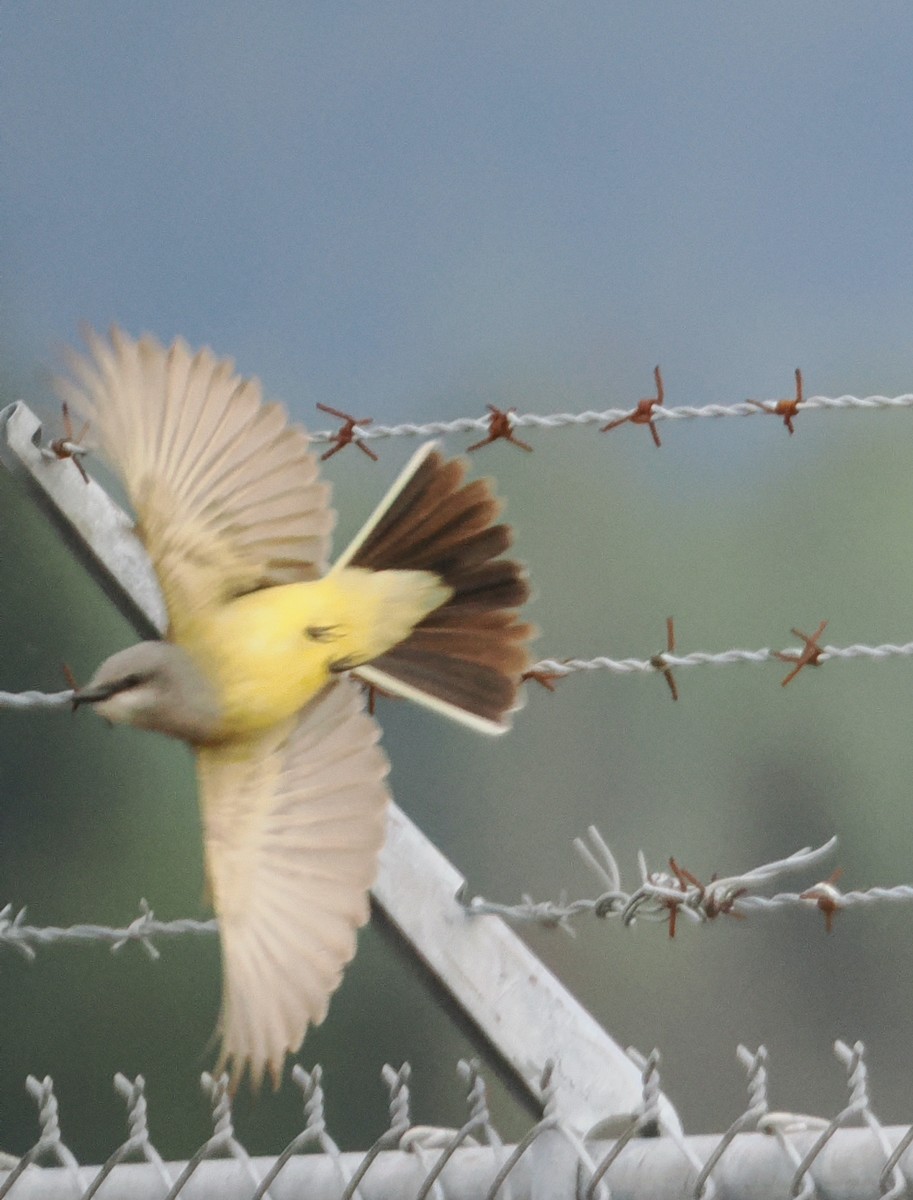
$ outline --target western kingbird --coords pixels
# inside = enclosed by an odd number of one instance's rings
[[[259,381],[240,378],[208,349],[193,353],[181,339],[167,349],[147,335],[136,342],[115,328],[109,341],[87,334],[91,357],[72,356],[72,379],[59,381],[60,392],[89,422],[99,448],[123,482],[164,595],[170,624],[164,641],[142,643],[110,656],[76,697],[108,719],[182,738],[196,753],[208,887],[219,921],[223,969],[220,1069],[227,1066],[236,1085],[248,1068],[255,1088],[267,1069],[278,1086],[287,1052],[298,1050],[309,1023],[320,1023],[369,912],[368,897],[385,831],[388,764],[356,679],[411,699],[486,734],[504,731],[516,703],[532,630],[517,617],[529,589],[521,566],[503,556],[512,539],[488,480],[464,483],[465,462],[444,459],[431,443],[418,450],[346,552],[327,570],[333,511],[306,433],[276,404],[263,404]]]

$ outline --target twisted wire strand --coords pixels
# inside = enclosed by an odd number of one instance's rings
[[[355,425],[352,436],[366,440],[403,437],[438,437],[450,434],[487,432],[490,427],[490,415],[477,417],[460,417],[449,420],[412,423]],[[629,416],[635,408],[609,408],[603,411],[585,410],[577,413],[559,412],[548,414],[527,413],[510,415],[510,428],[551,430],[576,426],[601,425]],[[657,405],[650,414],[657,421],[689,420],[706,418],[751,417],[768,414],[777,415],[775,406],[779,403],[775,399],[756,402],[746,401],[728,405],[678,406],[665,407]],[[899,410],[913,407],[913,394],[903,394],[895,397],[877,395],[866,397],[844,395],[836,397],[812,396],[805,399],[798,406],[798,411],[860,411]],[[321,430],[310,435],[313,441],[320,443],[337,441],[337,431]]]
[[[840,891],[832,879],[816,881],[801,891],[779,891],[769,895],[762,892],[786,874],[815,868],[836,849],[836,837],[817,848],[803,848],[786,858],[761,865],[746,872],[702,883],[683,873],[649,868],[643,855],[639,854],[640,885],[632,891],[623,888],[615,859],[596,828],[591,826],[585,839],[577,839],[576,848],[604,888],[596,897],[537,901],[524,894],[519,904],[502,904],[481,896],[459,897],[468,918],[494,914],[513,922],[532,923],[573,933],[573,922],[581,917],[619,918],[626,927],[639,921],[668,922],[673,911],[697,923],[705,923],[722,915],[764,913],[796,908],[833,914],[848,908],[913,903],[913,885],[877,886],[863,890]],[[32,959],[39,948],[65,942],[108,944],[115,952],[131,941],[140,943],[152,959],[160,955],[152,939],[217,934],[217,920],[202,921],[184,918],[171,921],[158,921],[144,900],[139,917],[124,928],[85,923],[67,927],[27,925],[25,907],[15,912],[9,903],[0,912],[0,949],[11,948]]]
[[[219,927],[214,919],[206,921],[184,918],[168,921],[159,921],[144,900],[140,903],[141,915],[125,927],[114,927],[97,924],[82,923],[65,927],[28,925],[25,920],[26,912],[25,906],[14,912],[12,904],[8,904],[0,910],[0,946],[15,949],[29,959],[33,958],[38,947],[67,942],[108,944],[114,953],[130,942],[138,942],[152,959],[159,958],[159,952],[152,942],[153,938],[167,938],[216,934]]]
[[[581,917],[619,918],[626,927],[641,921],[670,923],[680,913],[695,923],[705,923],[723,915],[742,915],[798,908],[822,912],[829,923],[844,908],[913,902],[913,886],[907,884],[841,892],[832,878],[817,881],[801,891],[767,895],[758,889],[768,887],[782,875],[818,866],[836,848],[836,837],[816,849],[804,848],[787,857],[740,874],[703,883],[670,861],[670,870],[650,870],[642,853],[638,856],[641,885],[631,892],[622,887],[616,860],[596,828],[590,826],[586,840],[580,839],[574,844],[584,862],[594,872],[605,889],[599,896],[568,901],[562,893],[558,900],[536,901],[524,894],[519,904],[503,904],[478,896],[460,899],[468,915],[497,915],[514,922],[537,924],[574,933],[572,922]]]
[[[413,1126],[408,1112],[400,1104],[410,1068],[383,1071],[393,1102],[396,1139],[383,1170],[377,1169],[371,1195],[415,1195],[416,1174],[410,1136],[444,1151],[453,1194],[487,1196],[489,1200],[546,1193],[541,1184],[592,1200],[611,1200],[611,1195],[651,1196],[658,1192],[706,1199],[749,1192],[804,1197],[846,1192],[848,1161],[852,1166],[853,1194],[878,1195],[896,1200],[908,1194],[912,1127],[882,1125],[873,1109],[863,1042],[835,1042],[833,1050],[845,1080],[846,1101],[832,1118],[768,1110],[768,1050],[738,1047],[737,1055],[747,1073],[747,1107],[725,1131],[691,1139],[666,1123],[660,1103],[660,1051],[645,1055],[630,1047],[627,1053],[641,1073],[642,1097],[634,1112],[610,1112],[583,1136],[565,1123],[549,1063],[541,1076],[542,1117],[515,1143],[497,1146],[480,1174],[479,1147],[456,1143],[463,1130]],[[0,1167],[0,1194],[89,1199],[103,1190],[110,1195],[167,1194],[174,1200],[187,1196],[245,1196],[291,1164],[279,1158],[253,1158],[235,1130],[225,1079],[204,1074],[201,1081],[210,1112],[211,1134],[186,1162],[165,1163],[152,1141],[146,1113],[143,1080],[115,1076],[114,1085],[128,1105],[128,1138],[101,1167],[81,1166],[62,1138],[53,1080],[29,1077],[25,1087],[39,1108],[37,1141],[12,1167]],[[328,1133],[319,1065],[298,1079],[306,1084],[305,1134],[319,1153],[297,1157],[297,1166],[313,1169],[284,1190],[330,1200],[350,1196],[378,1160],[377,1143],[365,1152],[341,1153]],[[486,1133],[490,1127],[483,1085],[474,1068],[460,1072],[471,1085],[465,1098],[468,1119]],[[441,1155],[428,1155],[422,1166],[422,1193],[443,1195]],[[128,1154],[146,1163],[158,1179],[140,1187],[124,1161]],[[233,1159],[237,1170],[227,1175],[216,1157]],[[661,1171],[649,1161],[651,1149],[661,1154]],[[745,1138],[757,1129],[768,1136]]]
[[[756,665],[780,661],[778,653],[797,654],[801,652],[798,646],[780,652],[767,648],[753,650],[734,648],[719,652],[693,652],[685,655],[663,652],[646,659],[631,657],[618,659],[602,656],[586,659],[574,657],[564,659],[544,658],[529,667],[528,675],[543,674],[562,678],[577,673],[603,670],[620,675],[659,673],[670,668],[705,666]],[[893,658],[913,656],[913,641],[901,644],[889,643],[870,645],[858,643],[843,647],[828,645],[822,647],[818,661],[864,659],[883,661]],[[71,690],[53,693],[30,690],[16,693],[0,691],[0,708],[20,711],[59,710],[67,708],[72,704],[74,694]]]
[[[681,655],[665,651],[648,659],[630,658],[615,659],[605,656],[598,656],[590,659],[572,658],[560,660],[550,658],[541,660],[530,669],[530,673],[548,674],[562,677],[579,672],[605,670],[615,674],[657,673],[667,668],[706,666],[755,665],[773,662],[781,663],[777,652],[769,648],[754,650],[735,648],[720,652],[697,652]],[[854,644],[844,647],[824,645],[818,661],[859,659],[864,658],[876,661],[913,656],[913,641],[904,644],[886,643],[878,645]],[[786,648],[782,653],[795,654],[800,653],[800,647]]]

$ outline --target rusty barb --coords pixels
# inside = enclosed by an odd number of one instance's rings
[[[800,899],[808,901],[814,901],[817,906],[824,916],[826,932],[831,934],[836,915],[841,911],[844,906],[843,898],[836,885],[843,872],[841,867],[837,867],[827,879],[800,894]]]
[[[553,694],[556,690],[556,684],[566,676],[561,672],[556,670],[538,669],[534,667],[521,674],[521,682],[534,682]]]
[[[376,701],[379,696],[394,701],[400,701],[400,697],[376,684],[363,680],[359,680],[362,691],[366,698],[367,708],[370,715],[374,717],[376,710]]]
[[[602,427],[601,432],[607,432],[627,423],[638,425],[648,425],[656,448],[662,446],[654,418],[654,408],[664,405],[664,387],[660,368],[658,364],[654,369],[654,376],[657,393],[655,397],[643,398],[639,400],[635,409],[627,415],[611,421]]]
[[[513,416],[516,412],[515,408],[503,410],[489,403],[486,407],[489,411],[488,422],[488,432],[486,437],[467,448],[467,452],[474,452],[491,443],[498,440],[505,440],[527,452],[533,452],[533,447],[515,436],[513,430]]]
[[[780,661],[795,664],[794,668],[781,682],[781,686],[785,687],[807,666],[821,666],[822,655],[826,653],[825,649],[818,644],[828,622],[824,619],[812,635],[808,635],[795,628],[790,631],[804,642],[804,647],[800,652],[778,651],[773,655]]]
[[[82,456],[87,452],[87,448],[82,444],[89,428],[89,423],[85,422],[78,433],[74,433],[74,428],[68,405],[65,401],[62,406],[62,420],[64,431],[64,436],[56,438],[49,442],[46,447],[42,447],[42,454],[47,458],[61,460],[71,460],[77,469],[84,482],[88,484],[89,478],[81,461]]]
[[[667,645],[666,652],[657,654],[650,660],[655,669],[663,675],[670,690],[673,701],[677,701],[679,697],[677,687],[667,655],[674,656],[676,648],[674,625],[674,618],[670,616],[666,619],[667,639]]]
[[[790,435],[795,432],[793,422],[799,412],[799,408],[803,403],[803,381],[801,369],[796,367],[795,372],[796,393],[794,397],[770,401],[763,401],[750,400],[746,402],[756,407],[762,411],[781,417]]]
[[[734,887],[718,890],[715,886],[719,881],[715,873],[711,876],[709,884],[703,884],[693,873],[678,865],[674,857],[669,857],[669,868],[678,884],[682,896],[665,897],[661,902],[669,909],[668,929],[670,939],[675,937],[678,911],[685,898],[691,894],[695,895],[695,903],[703,910],[707,919],[711,920],[722,914],[744,919],[745,914],[733,910],[736,901],[747,894],[747,887]],[[651,882],[664,886],[669,883],[669,878],[664,871],[651,874]]]
[[[345,412],[319,402],[315,405],[318,410],[333,416],[342,422],[342,426],[330,435],[330,440],[335,444],[320,456],[320,461],[326,461],[348,445],[353,444],[374,461],[378,461],[378,456],[367,446],[359,435],[362,429],[372,423],[373,418],[356,418]]]

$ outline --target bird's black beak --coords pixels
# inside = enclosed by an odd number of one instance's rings
[[[135,673],[101,684],[90,684],[83,688],[76,690],[72,701],[74,709],[85,703],[97,703],[108,699],[115,695],[137,687],[143,684],[148,677],[140,674]]]
[[[107,684],[93,686],[89,685],[75,691],[72,701],[74,709],[86,703],[91,704],[106,700],[124,689],[124,685],[118,680]]]

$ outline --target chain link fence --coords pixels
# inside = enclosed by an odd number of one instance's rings
[[[629,1051],[641,1074],[642,1098],[634,1113],[610,1115],[582,1137],[564,1119],[550,1066],[540,1082],[541,1117],[516,1144],[504,1144],[491,1121],[484,1078],[475,1062],[460,1061],[457,1072],[465,1094],[466,1120],[459,1128],[446,1129],[415,1125],[410,1105],[410,1067],[384,1067],[382,1080],[389,1094],[389,1125],[365,1152],[341,1153],[327,1126],[321,1068],[292,1070],[303,1104],[302,1129],[275,1158],[250,1156],[235,1131],[226,1077],[202,1076],[202,1092],[211,1112],[212,1134],[186,1161],[165,1162],[154,1145],[141,1075],[132,1081],[119,1074],[113,1083],[126,1108],[127,1137],[101,1165],[81,1166],[67,1146],[51,1079],[28,1078],[27,1088],[38,1109],[39,1136],[31,1149],[19,1159],[0,1160],[0,1200],[89,1200],[97,1195],[135,1200],[258,1200],[308,1196],[309,1200],[397,1200],[404,1197],[443,1200],[685,1200],[767,1197],[899,1200],[909,1194],[913,1175],[913,1127],[882,1127],[871,1107],[863,1046],[837,1042],[834,1053],[847,1075],[847,1104],[831,1119],[769,1110],[767,1051],[737,1050],[748,1081],[748,1105],[721,1136],[685,1137],[662,1115],[658,1052],[646,1058]]]

